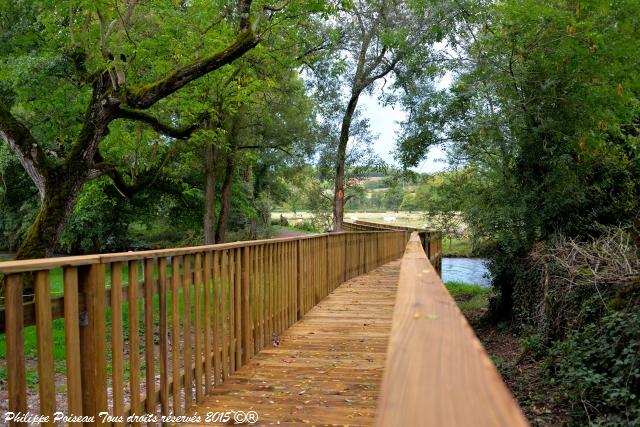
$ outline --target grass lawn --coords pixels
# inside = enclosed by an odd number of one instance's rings
[[[471,241],[467,239],[451,239],[451,241],[445,237],[442,242],[443,255],[455,255],[472,256],[472,248]]]
[[[316,234],[322,231],[312,231],[292,226],[272,225],[272,233],[273,237],[289,237],[297,235],[312,234]]]
[[[64,318],[52,321],[53,353],[56,373],[66,373],[65,331]],[[35,326],[24,327],[24,353],[27,360],[37,361],[37,339]],[[52,269],[50,275],[52,296],[59,296],[63,294],[63,280],[62,269]],[[138,329],[141,339],[141,348],[144,344],[144,303],[141,298],[138,302],[138,315],[140,322]],[[129,306],[126,302],[122,307],[123,317],[123,333],[125,341],[128,340],[129,330]],[[26,371],[28,387],[37,387],[38,383],[37,369],[28,367]],[[111,308],[106,306],[106,322],[107,342],[111,343]],[[6,334],[1,334],[0,339],[0,361],[6,361]],[[159,296],[154,295],[154,324],[159,325]],[[6,363],[0,363],[0,383],[7,380]],[[192,285],[190,293],[191,304],[190,304],[192,324],[195,318],[194,313],[194,289]],[[181,319],[184,311],[184,302],[182,286],[178,294]],[[128,267],[125,262],[123,266],[123,286],[128,286]],[[107,267],[106,282],[108,289],[111,283],[110,271]],[[169,293],[167,301],[168,312],[172,309],[171,294]],[[109,350],[107,370],[111,373],[111,354]],[[204,296],[201,297],[202,304],[201,313],[204,320]],[[137,278],[143,279],[142,263]],[[125,378],[128,378],[128,364],[125,364]],[[167,276],[171,276],[171,267],[168,266]],[[154,278],[157,278],[157,265],[154,269]],[[220,282],[217,295],[221,296]],[[227,299],[227,312],[230,312],[229,303]],[[144,360],[140,368],[144,369]],[[107,348],[111,348],[108,343]]]
[[[445,285],[454,299],[455,299],[458,305],[463,312],[468,311],[482,311],[487,307],[488,301],[488,297],[491,291],[491,288],[482,287],[479,285],[451,281],[446,283]]]

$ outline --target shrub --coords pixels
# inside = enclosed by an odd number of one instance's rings
[[[313,232],[318,232],[320,231],[312,221],[308,220],[304,220],[294,224],[294,228],[306,231]]]
[[[551,349],[548,361],[552,377],[564,391],[571,403],[574,412],[572,420],[573,425],[583,425],[587,423],[594,425],[621,426],[640,426],[640,313],[636,310],[613,312],[569,335],[566,340],[557,342]]]
[[[580,329],[584,325],[596,322],[608,312],[609,305],[640,277],[640,252],[633,242],[627,230],[612,227],[597,238],[581,241],[559,237],[550,243],[536,245],[525,263],[526,268],[520,268],[516,277],[513,295],[515,316],[522,323],[534,325],[547,340],[563,339],[570,332]]]

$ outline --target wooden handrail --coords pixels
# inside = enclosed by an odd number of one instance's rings
[[[355,220],[354,223],[357,224],[371,226],[376,226],[391,230],[416,231],[420,232],[420,231],[424,232],[435,233],[441,233],[437,230],[423,229],[418,227],[402,226],[394,224],[386,223],[383,224],[369,221],[359,220]]]
[[[420,229],[420,228],[377,223],[367,221],[357,220],[353,223],[347,222],[343,223],[345,230],[355,231],[386,230],[395,230],[402,231],[417,232],[424,250],[431,263],[435,268],[438,275],[441,275],[442,259],[442,233],[436,230]]]
[[[311,239],[327,234],[309,234],[309,235],[257,240],[241,241],[209,245],[175,248],[100,254],[58,257],[0,262],[0,273],[4,274],[35,271],[70,266],[81,266],[102,263],[121,262],[144,259],[187,255],[212,250],[225,250],[250,246],[257,246],[265,244],[279,243]],[[366,231],[393,232],[394,230],[387,230],[375,229]],[[335,232],[330,235],[341,235],[345,232]]]
[[[477,337],[431,265],[421,245],[417,233],[413,233],[402,259],[397,297],[394,309],[392,329],[377,416],[377,426],[528,426],[523,414]]]
[[[56,386],[53,371],[53,319],[64,318],[68,408],[76,415],[94,416],[104,410],[117,417],[132,414],[183,414],[243,365],[344,281],[402,256],[409,234],[405,231],[377,231],[336,233],[173,249],[4,262],[0,264],[0,272],[4,273],[6,307],[1,311],[7,344],[8,402],[9,412],[27,412],[27,393],[24,329],[34,326],[38,342],[37,350],[40,415],[51,415],[56,409]],[[59,268],[63,270],[64,295],[50,296],[51,271]],[[26,274],[34,274],[35,301],[23,302],[23,281]],[[124,366],[129,366],[129,388],[125,387]],[[123,284],[124,269],[128,269],[127,286]],[[112,288],[106,287],[109,274]],[[147,392],[142,393],[142,380]],[[106,388],[110,382],[112,393]]]

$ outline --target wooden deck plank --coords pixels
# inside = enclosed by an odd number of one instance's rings
[[[258,425],[325,424],[372,425],[375,418],[377,401],[385,363],[399,273],[399,261],[393,261],[367,274],[353,278],[340,286],[281,335],[279,347],[269,346],[252,358],[249,363],[230,375],[223,385],[214,388],[201,404],[192,408],[190,413],[205,414],[209,412],[233,410],[258,412]]]

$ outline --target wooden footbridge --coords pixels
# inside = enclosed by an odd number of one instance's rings
[[[0,313],[0,332],[4,333],[6,382],[0,384],[0,424],[23,425],[42,415],[53,425],[159,425],[297,425],[462,426],[527,425],[523,415],[484,350],[439,278],[441,236],[436,232],[360,222],[344,224],[346,232],[163,250],[18,261],[0,263],[5,282],[5,304]],[[35,280],[35,296],[23,297],[24,280]],[[35,334],[36,350],[26,353],[26,337]],[[27,372],[37,370],[37,382],[27,381]]]

